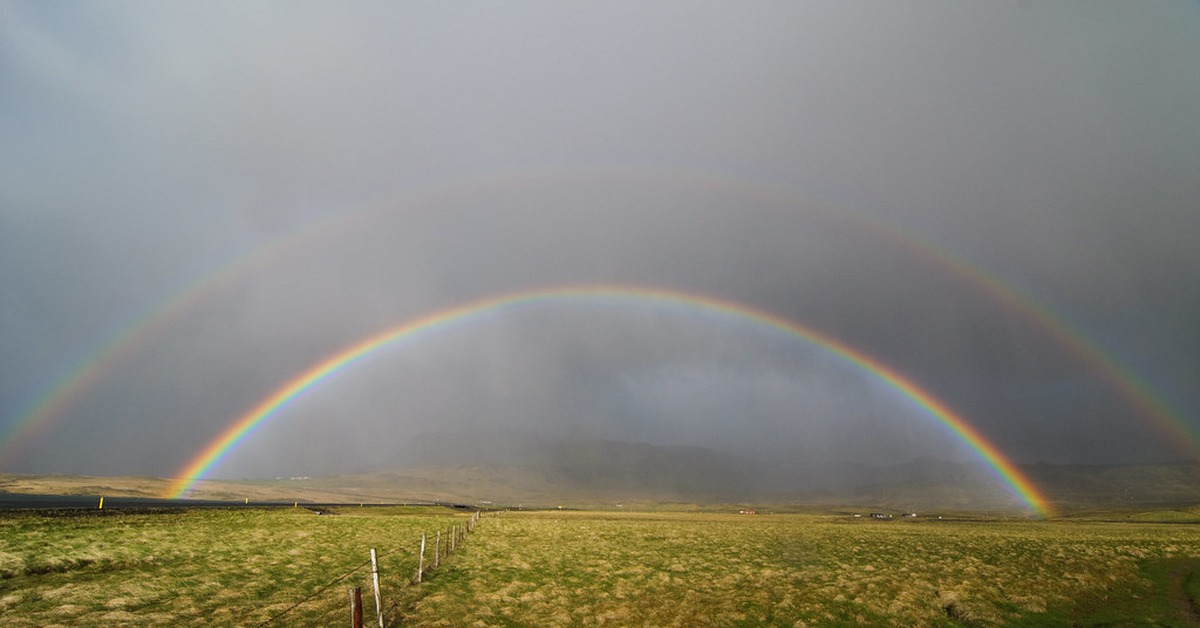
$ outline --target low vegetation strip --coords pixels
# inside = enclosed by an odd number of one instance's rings
[[[1200,552],[1200,535],[1195,525],[1066,521],[995,521],[879,520],[807,515],[749,515],[670,512],[508,512],[487,519],[487,526],[449,560],[432,561],[437,536],[426,537],[425,569],[439,565],[414,587],[421,533],[467,526],[472,515],[438,508],[343,508],[319,516],[303,508],[261,509],[246,508],[66,517],[24,513],[0,514],[0,616],[6,626],[99,625],[259,625],[322,626],[348,622],[347,589],[359,585],[373,614],[368,548],[377,547],[387,625],[763,625],[816,626],[858,624],[920,626],[997,625],[1193,625]]]

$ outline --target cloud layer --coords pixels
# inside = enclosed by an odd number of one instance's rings
[[[11,3],[0,21],[0,418],[10,427],[77,366],[141,321],[155,324],[3,463],[9,471],[170,474],[236,416],[320,358],[390,325],[469,300],[543,285],[606,283],[658,286],[728,299],[802,322],[879,358],[949,403],[1017,461],[1132,462],[1178,459],[1182,450],[1089,363],[1025,311],[997,298],[994,285],[1008,286],[1085,337],[1175,409],[1178,420],[1200,430],[1200,290],[1200,211],[1200,85],[1195,68],[1200,17],[1196,7],[913,3],[694,6],[674,3],[481,5],[272,3],[122,6]],[[919,455],[970,455],[901,396],[817,348],[782,342],[760,330],[632,310],[538,312],[481,324],[380,357],[305,398],[247,442],[221,474],[284,475],[350,468],[421,433],[495,424],[713,447],[777,457],[904,460]],[[156,320],[155,308],[189,293],[195,300]]]

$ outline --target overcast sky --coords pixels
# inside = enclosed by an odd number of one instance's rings
[[[234,419],[315,361],[386,327],[472,299],[558,284],[634,283],[723,298],[794,320],[878,358],[944,401],[1017,462],[1160,462],[1180,459],[1187,450],[1036,316],[995,296],[1002,285],[1038,304],[1138,378],[1195,431],[1200,425],[1200,8],[1190,2],[564,3],[49,2],[6,2],[0,14],[0,420],[10,427],[75,368],[142,321],[157,320],[2,464],[0,471],[171,474]],[[938,423],[880,380],[829,353],[761,326],[627,304],[616,308],[565,305],[477,323],[397,347],[327,383],[273,418],[216,471],[222,476],[316,474],[389,461],[418,434],[483,426],[529,428],[802,460],[904,461],[920,455],[972,458]],[[155,308],[180,294],[194,297],[167,318],[154,319]]]

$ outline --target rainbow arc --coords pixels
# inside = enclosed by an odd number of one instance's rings
[[[308,391],[378,351],[419,335],[534,306],[569,302],[672,306],[691,311],[714,313],[780,330],[838,356],[887,384],[920,406],[985,462],[1022,502],[1039,515],[1050,515],[1050,504],[1030,479],[978,430],[941,400],[881,361],[836,339],[793,321],[731,301],[675,291],[632,286],[568,286],[504,294],[437,311],[384,330],[337,352],[314,364],[281,386],[232,423],[190,459],[177,475],[165,496],[173,498],[184,496],[258,428]]]

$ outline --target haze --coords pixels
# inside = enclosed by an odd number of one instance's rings
[[[318,360],[390,326],[476,299],[554,285],[645,285],[733,301],[808,326],[873,356],[947,403],[1017,463],[1134,463],[1185,460],[1195,448],[1137,406],[1078,346],[1108,357],[1130,387],[1162,403],[1181,431],[1200,429],[1200,69],[1200,8],[1194,3],[570,3],[7,3],[0,15],[0,417],[8,432],[73,372],[127,333],[134,336],[75,397],[0,460],[0,471],[170,475],[248,409]],[[917,405],[878,378],[817,346],[746,321],[726,321],[629,304],[619,307],[564,305],[480,320],[387,349],[313,390],[267,422],[213,472],[222,477],[307,475],[395,467],[429,434],[507,430],[707,448],[770,460],[900,462],[923,456],[972,461],[974,454]],[[156,319],[162,307],[191,295],[191,301]]]

